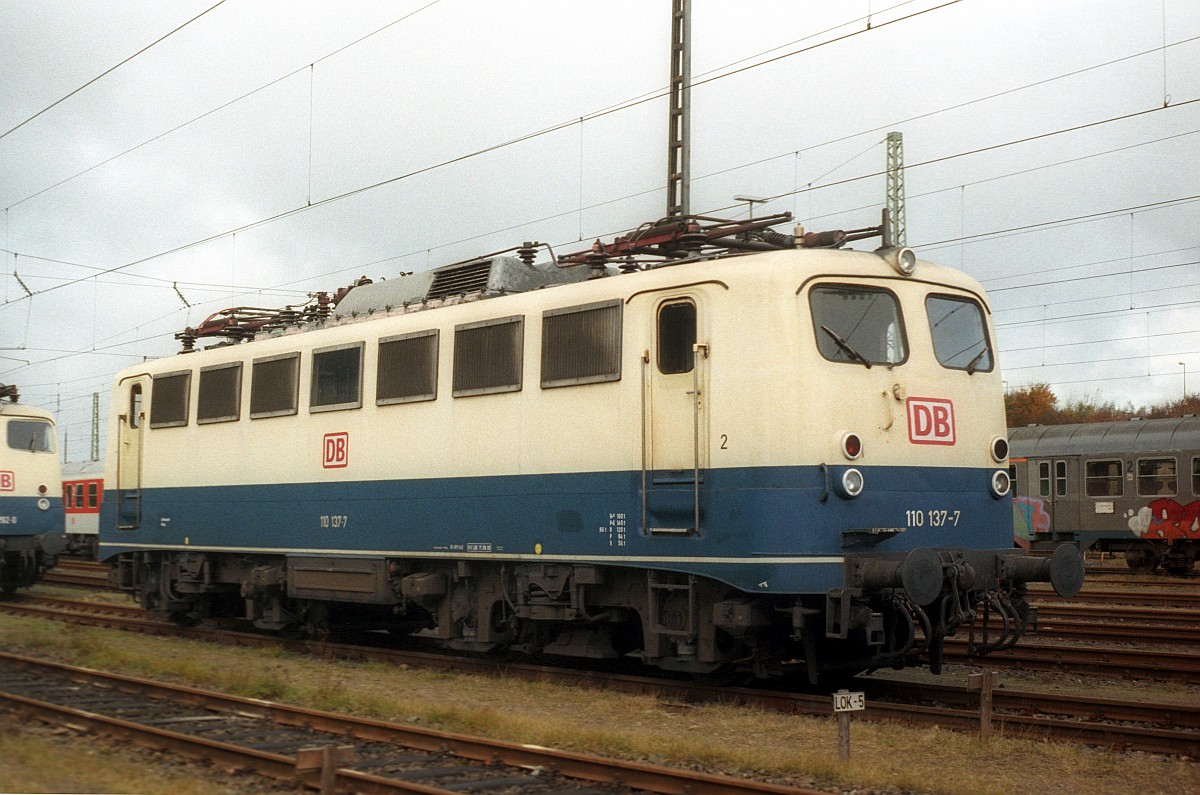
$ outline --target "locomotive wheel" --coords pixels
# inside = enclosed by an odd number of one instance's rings
[[[1127,566],[1134,574],[1151,574],[1159,564],[1158,555],[1152,547],[1143,546],[1126,549],[1125,556]]]

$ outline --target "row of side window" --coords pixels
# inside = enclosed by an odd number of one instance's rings
[[[1177,475],[1177,460],[1173,457],[1145,457],[1136,460],[1136,493],[1138,497],[1172,496],[1180,493],[1180,484]],[[1084,488],[1087,496],[1099,498],[1124,496],[1125,464],[1121,459],[1099,459],[1086,461],[1084,465]],[[1050,497],[1052,488],[1056,496],[1065,496],[1067,492],[1067,461],[1054,461],[1053,475],[1050,461],[1038,462],[1039,495],[1043,497]],[[1192,457],[1191,462],[1191,494],[1200,497],[1200,457]]]
[[[619,380],[621,376],[622,302],[614,300],[544,312],[542,320],[541,388],[551,388]],[[516,315],[454,326],[452,396],[459,397],[519,391],[523,388],[524,316]],[[381,406],[437,399],[440,330],[429,329],[378,339],[375,349],[376,385],[375,404]],[[362,385],[366,343],[356,342],[311,350],[310,413],[360,408],[363,404]],[[299,406],[300,351],[251,360],[249,417],[255,419],[296,414]],[[230,362],[199,368],[196,414],[197,425],[240,420],[243,362]],[[189,422],[192,369],[155,375],[148,422],[151,428],[182,427]]]

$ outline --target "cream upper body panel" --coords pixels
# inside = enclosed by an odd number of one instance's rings
[[[863,437],[863,465],[984,466],[988,438],[1005,432],[997,366],[973,372],[943,367],[933,350],[924,302],[929,292],[974,299],[989,316],[980,285],[960,272],[921,262],[912,277],[902,277],[875,254],[848,251],[796,250],[701,261],[416,311],[401,309],[267,335],[246,343],[223,345],[138,365],[117,376],[108,438],[110,454],[121,444],[121,423],[129,423],[129,386],[141,380],[148,420],[140,426],[142,486],[168,486],[494,476],[641,469],[654,425],[670,418],[653,408],[669,397],[670,381],[656,377],[656,321],[663,305],[687,301],[696,305],[696,381],[700,394],[693,417],[679,420],[679,433],[695,433],[700,467],[792,466],[835,462],[843,432],[851,431]],[[908,353],[902,362],[887,366],[830,361],[821,355],[808,301],[812,288],[822,285],[861,285],[888,291],[899,303]],[[544,389],[539,381],[544,312],[607,301],[619,302],[623,319],[618,380]],[[453,397],[455,327],[515,316],[522,318],[522,382],[520,391]],[[379,340],[437,329],[437,398],[388,406],[375,404]],[[361,407],[311,412],[312,350],[362,344]],[[254,363],[299,352],[298,398],[294,414],[249,418]],[[197,424],[196,408],[201,370],[233,362],[241,363],[240,407],[235,421]],[[958,433],[954,445],[913,444],[908,429],[909,397],[951,401]],[[153,378],[190,371],[187,422],[169,427],[153,427]],[[329,467],[325,448],[330,435],[344,439],[346,464]]]

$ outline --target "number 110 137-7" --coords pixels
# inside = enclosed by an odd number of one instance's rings
[[[931,509],[927,510],[909,510],[905,511],[907,525],[911,527],[921,527],[925,526],[936,527],[949,526],[954,527],[958,525],[961,512],[957,510],[946,510]]]

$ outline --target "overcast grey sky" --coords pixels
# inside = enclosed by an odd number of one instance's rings
[[[0,0],[0,382],[19,384],[27,401],[58,410],[71,460],[88,457],[93,392],[106,410],[112,374],[127,364],[178,350],[171,334],[227,306],[301,304],[309,291],[334,289],[363,274],[378,278],[426,268],[537,238],[565,252],[664,215],[670,0],[541,1],[427,0],[396,2]],[[884,198],[885,134],[905,133],[908,242],[924,258],[963,268],[985,284],[995,309],[1000,361],[1009,387],[1048,382],[1060,397],[1147,404],[1177,397],[1200,386],[1200,4],[1187,0],[781,2],[693,0],[692,212],[745,217],[734,195],[779,197],[755,213],[791,211],[811,230],[876,224]]]

